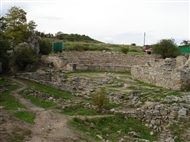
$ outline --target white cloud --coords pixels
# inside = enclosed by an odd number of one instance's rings
[[[6,0],[2,0],[3,13],[8,8],[15,5],[21,7],[27,12],[27,16],[28,20],[34,20],[37,24],[37,30],[46,32],[47,33],[55,33],[59,31],[66,33],[73,33],[84,34],[101,41],[107,42],[122,43],[136,43],[142,45],[143,43],[143,33],[146,32],[147,36],[146,40],[149,45],[163,38],[185,39],[189,39],[189,5],[188,1],[181,2],[174,0],[167,0],[157,1],[151,0],[147,1],[141,0],[84,0],[42,0],[35,1],[33,0],[25,0],[19,1],[13,0],[11,3]]]

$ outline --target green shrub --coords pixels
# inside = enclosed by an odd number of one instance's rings
[[[180,52],[178,48],[173,39],[162,39],[162,40],[155,44],[151,46],[153,53],[157,54],[162,56],[162,58],[167,58],[169,57],[174,58],[178,56],[179,54],[180,56]]]
[[[98,111],[102,112],[101,111],[104,105],[106,105],[109,101],[104,88],[101,88],[101,90],[93,94],[92,95],[92,101],[95,106],[97,106],[98,110]]]
[[[129,48],[127,47],[128,48],[122,47],[121,46],[121,51],[122,53],[127,54],[129,52]]]
[[[52,43],[48,40],[44,40],[44,39],[40,41],[40,53],[43,55],[49,55],[52,51]]]
[[[25,46],[25,47],[18,48],[15,53],[15,60],[17,65],[19,65],[20,69],[24,70],[25,69],[27,65],[36,63],[39,59],[39,57],[36,49],[33,49],[33,48],[29,46]]]

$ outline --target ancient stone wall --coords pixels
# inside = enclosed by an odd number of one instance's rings
[[[126,71],[130,71],[132,66],[135,65],[143,65],[152,57],[151,55],[141,56],[133,56],[120,53],[104,52],[106,53],[88,52],[67,52],[65,53],[61,53],[53,55],[47,56],[42,56],[42,61],[45,63],[49,63],[53,62],[54,66],[55,67],[60,69],[71,71],[80,70],[84,70],[103,71],[122,71],[120,72]]]
[[[68,85],[70,84],[65,84],[64,82],[65,74],[57,71],[53,71],[55,72],[47,72],[39,73],[35,72],[29,73],[20,73],[16,74],[16,77],[26,79],[39,83],[43,85],[52,87],[62,90],[71,92],[75,92],[75,90],[74,86]]]
[[[134,79],[142,80],[142,81],[166,88],[176,90],[180,90],[188,88],[190,88],[190,57],[188,60],[187,58],[183,56],[180,56],[175,59],[170,58],[164,59],[153,59],[148,62],[143,66],[133,66],[131,69],[131,73]]]

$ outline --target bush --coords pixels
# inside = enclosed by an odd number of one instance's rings
[[[122,47],[121,50],[122,53],[127,54],[129,52],[129,48]]]
[[[100,88],[102,89],[96,93],[92,94],[92,100],[95,106],[97,106],[98,110],[98,111],[102,112],[101,111],[104,105],[106,105],[109,101],[104,88]]]
[[[134,43],[130,44],[133,46],[136,46],[136,44]]]
[[[162,40],[155,44],[151,46],[153,53],[157,54],[162,56],[162,58],[168,58],[166,57],[174,58],[178,56],[179,54],[180,56],[180,52],[178,48],[173,39],[162,39]]]
[[[41,40],[40,43],[40,53],[43,55],[49,55],[52,51],[52,43],[50,41],[46,40]]]
[[[16,50],[15,55],[15,60],[18,65],[19,65],[20,69],[24,70],[26,67],[26,66],[30,64],[31,65],[37,62],[39,58],[38,54],[36,49],[33,49],[33,48],[29,46],[24,46],[26,47],[19,48]]]

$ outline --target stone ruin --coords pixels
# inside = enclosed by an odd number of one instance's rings
[[[140,104],[143,93],[137,89],[129,92],[128,98],[124,98],[123,93],[119,94],[115,92],[107,92],[110,101],[117,104],[123,103],[125,107],[121,107],[110,109],[109,112],[114,114],[116,113],[120,113],[124,114],[126,118],[134,118],[140,120],[145,123],[146,127],[153,128],[151,133],[158,132],[161,134],[160,141],[164,141],[173,142],[175,138],[174,137],[167,128],[171,125],[179,122],[183,124],[190,121],[189,109],[190,107],[190,93],[188,92],[181,96],[172,96],[174,95],[167,96],[160,101],[162,102],[151,102],[151,100],[144,103],[147,104],[140,107],[135,104]],[[77,96],[81,96],[88,100],[89,94],[94,91],[92,87],[103,84],[105,85],[109,80],[103,79],[102,81],[92,80],[88,80],[84,78],[79,77],[75,77],[67,78],[64,72],[61,71],[61,69],[67,69],[72,64],[76,64],[75,70],[79,70],[81,69],[76,67],[79,65],[94,65],[98,64],[98,58],[101,62],[99,62],[102,66],[109,62],[106,54],[108,54],[108,58],[111,55],[107,53],[102,53],[99,55],[97,60],[91,59],[86,57],[83,52],[80,53],[76,52],[72,57],[71,53],[67,53],[57,56],[51,56],[45,57],[52,60],[45,60],[48,61],[55,61],[54,65],[57,63],[56,60],[61,61],[57,64],[60,71],[53,71],[37,73],[27,73],[17,74],[17,77],[23,78],[35,81],[42,84],[63,90],[71,92]],[[130,55],[127,62],[121,62],[122,65],[130,65],[132,77],[135,79],[142,80],[142,81],[166,88],[174,90],[178,90],[185,89],[190,87],[190,57],[180,56],[176,58],[158,59],[152,59],[148,61],[144,57],[145,61],[134,62],[140,59],[140,57],[136,60]],[[65,109],[65,107],[70,107],[69,100],[65,100],[46,93],[42,93],[34,89],[32,90],[26,90],[24,94],[31,94],[37,96],[46,100],[49,100],[66,104],[58,106],[62,109]],[[186,138],[190,139],[190,129],[186,129]],[[93,108],[93,106],[88,104],[84,102],[84,108]],[[128,57],[121,54],[113,56],[121,57],[126,58]],[[118,60],[116,61],[109,65],[119,65]],[[72,102],[72,106],[78,103],[83,103],[81,102]],[[89,55],[89,58],[92,53],[86,53],[85,55]],[[143,62],[147,61],[147,63],[143,66]],[[70,71],[74,71],[71,67]],[[103,63],[102,58],[105,59]],[[85,60],[81,59],[88,58]],[[90,63],[88,62],[93,61]],[[87,89],[89,92],[88,94]]]
[[[181,90],[185,89],[190,88],[190,57],[180,56],[176,58],[156,59],[151,55],[141,56],[136,56],[126,55],[121,53],[107,52],[98,53],[88,52],[67,52],[65,53],[61,53],[54,55],[42,56],[42,62],[47,63],[53,63],[54,67],[66,71],[96,71],[119,72],[123,72],[130,71],[134,79],[136,79],[152,84],[169,89],[177,90]]]
[[[190,105],[190,93],[185,93],[181,96],[175,96],[171,95],[166,97],[162,99],[162,102],[154,102],[148,101],[140,107],[138,105],[141,101],[141,99],[144,94],[137,89],[129,92],[129,96],[125,98],[123,93],[119,92],[107,92],[108,97],[110,101],[117,104],[122,104],[124,106],[111,109],[105,112],[116,114],[114,113],[122,113],[127,118],[134,118],[140,120],[145,123],[146,126],[152,129],[152,133],[158,132],[161,133],[160,141],[164,141],[168,139],[174,140],[174,136],[166,128],[173,124],[180,122],[180,123],[184,123],[189,122],[190,118],[189,111]],[[101,82],[97,80],[86,79],[81,77],[74,77],[72,76],[68,78],[65,75],[65,73],[58,71],[49,71],[51,72],[31,73],[25,73],[17,74],[16,73],[17,77],[32,80],[41,84],[68,91],[79,97],[82,97],[89,100],[90,96],[89,96],[94,90],[90,87],[97,87],[97,85],[105,84],[107,83],[103,79]],[[24,93],[26,95],[32,95],[38,97],[42,99],[57,102],[60,104],[56,108],[63,110],[67,108],[73,107],[77,107],[78,104],[82,104],[84,108],[89,109],[94,109],[95,106],[79,99],[73,100],[69,100],[60,98],[53,95],[37,91],[33,86],[30,90],[25,90]],[[89,94],[83,94],[81,93],[86,91],[87,87],[89,90]],[[190,137],[189,128],[187,130],[187,134],[188,140]]]
[[[141,56],[135,56],[123,54],[122,53],[110,52],[95,53],[93,52],[65,52],[67,53],[62,53],[46,56],[47,55],[42,56],[42,62],[46,63],[47,64],[52,62],[55,68],[56,68],[69,71],[83,71],[87,70],[94,71],[100,71],[117,72],[121,72],[130,71],[132,66],[135,65],[143,65],[152,57],[151,55]]]
[[[64,83],[65,81],[65,74],[58,71],[54,71],[52,72],[44,72],[40,73],[36,72],[20,73],[18,73],[14,76],[16,77],[25,79],[33,81],[41,84],[46,86],[50,86],[55,88],[58,89],[70,92],[75,92],[76,88],[75,87],[68,84],[69,83]]]
[[[190,57],[180,56],[176,58],[156,59],[152,59],[143,66],[136,65],[131,68],[131,73],[133,78],[136,79],[165,88],[175,90],[183,90],[189,88],[190,88]]]

